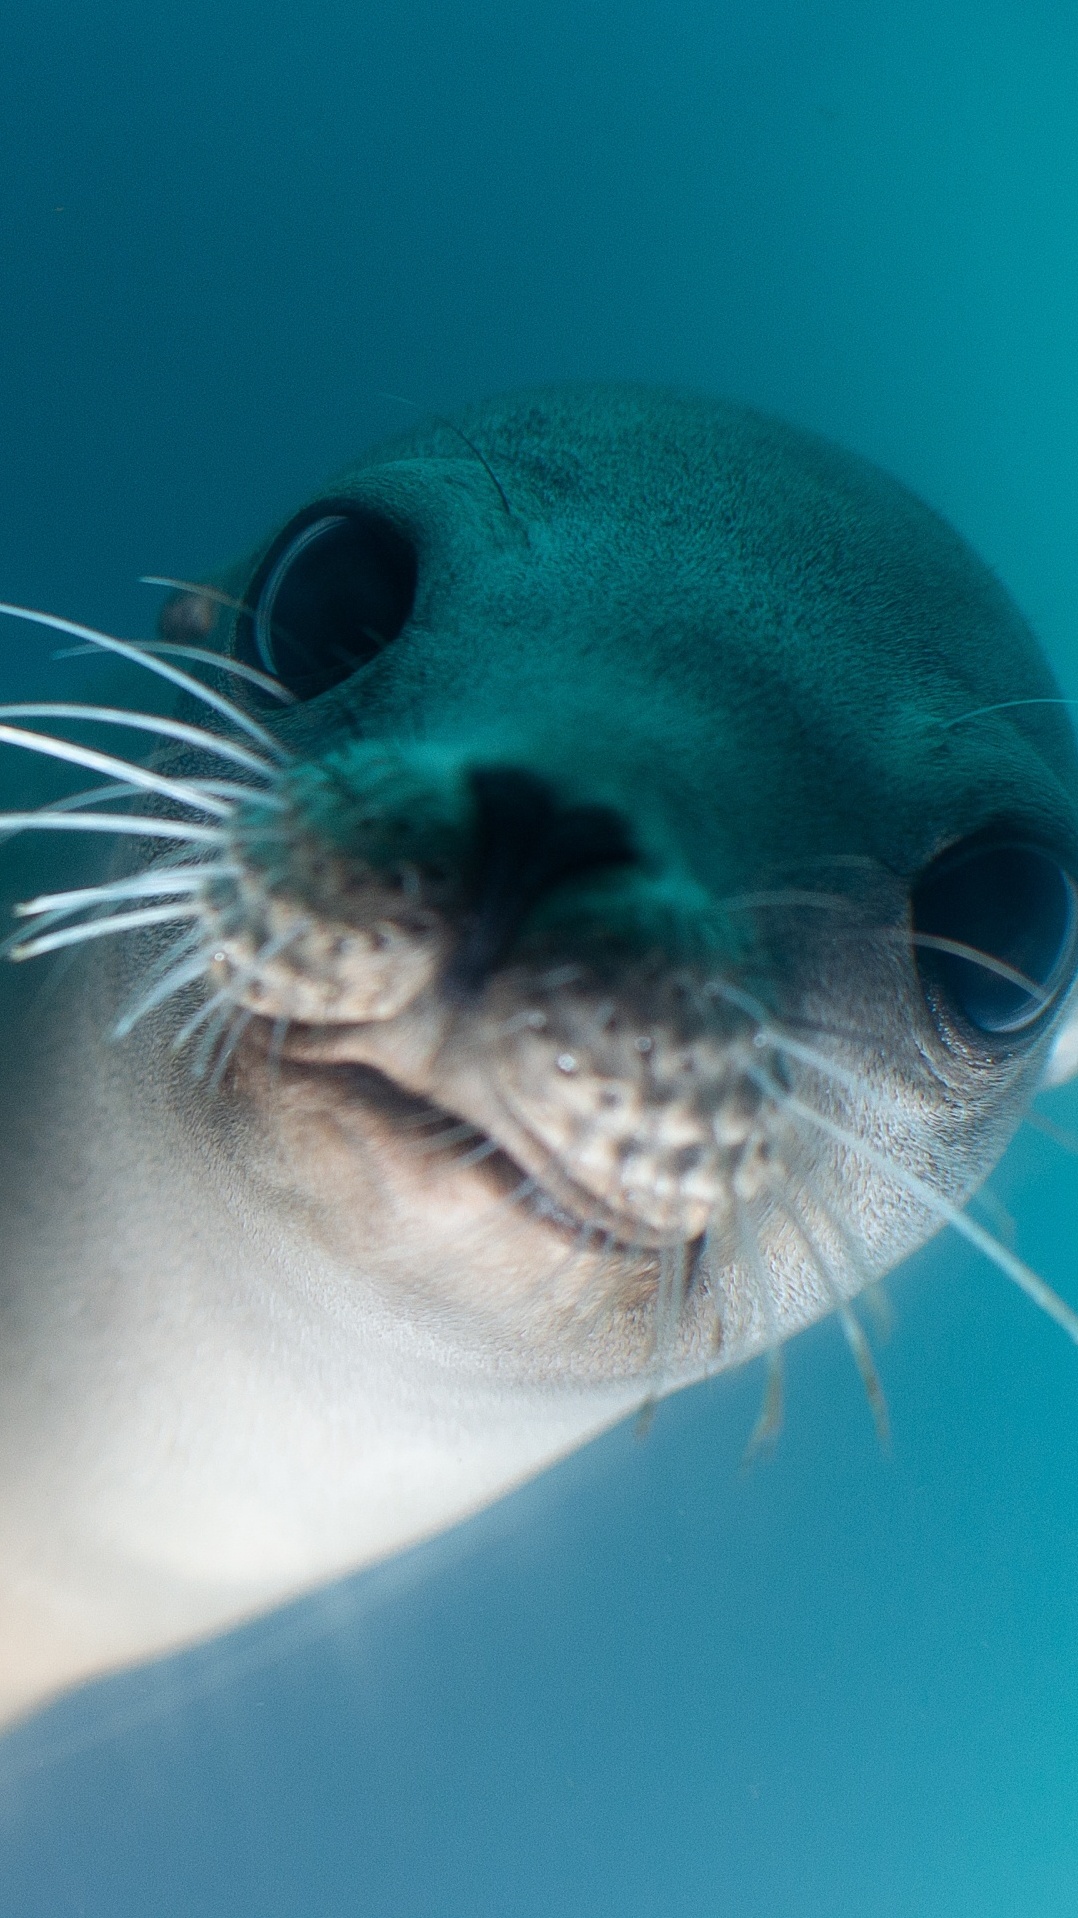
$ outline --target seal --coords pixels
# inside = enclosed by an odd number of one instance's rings
[[[49,994],[5,1018],[0,1423],[0,1700],[10,1717],[76,1681],[202,1637],[455,1523],[612,1423],[678,1386],[780,1349],[798,1330],[832,1311],[841,1321],[882,1426],[883,1402],[854,1299],[946,1223],[963,1231],[1075,1335],[1075,1315],[962,1209],[1001,1154],[1043,1077],[1074,1060],[1070,996],[1078,962],[1078,764],[1067,714],[1031,632],[999,583],[941,518],[873,467],[791,427],[731,406],[649,389],[583,387],[511,396],[376,450],[299,511],[240,567],[171,598],[157,643],[139,647],[24,611],[146,671],[178,701],[167,713],[71,703],[4,708],[0,741],[90,769],[100,786],[5,814],[15,846],[121,845],[121,858],[24,901],[8,956],[73,959]],[[774,1367],[757,1438],[779,1422]]]

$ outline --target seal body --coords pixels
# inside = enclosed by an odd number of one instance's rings
[[[86,910],[97,929],[55,992],[8,1021],[0,1416],[0,1696],[10,1714],[83,1676],[189,1641],[450,1525],[659,1393],[769,1350],[831,1310],[869,1365],[849,1301],[957,1213],[1003,1150],[1060,1038],[1075,964],[1078,770],[1069,727],[1033,636],[999,584],[943,522],[890,479],[829,445],[739,409],[648,390],[582,388],[513,397],[377,449],[164,629],[205,639],[215,591],[238,602],[212,641],[235,661],[230,710],[185,707],[141,816],[154,822]],[[192,733],[199,718],[250,762],[223,767]]]

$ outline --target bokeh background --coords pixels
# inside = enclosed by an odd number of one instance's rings
[[[154,615],[140,572],[195,574],[231,557],[374,436],[507,385],[568,377],[671,379],[775,408],[886,463],[955,520],[1005,578],[1038,628],[1069,692],[1078,694],[1078,14],[1058,0],[258,0],[36,0],[0,12],[0,594],[138,634]],[[1078,1351],[950,1237],[893,1278],[894,1328],[880,1358],[896,1438],[885,1459],[839,1333],[827,1324],[792,1348],[787,1431],[771,1461],[740,1469],[761,1380],[737,1375],[665,1404],[646,1438],[625,1427],[447,1539],[224,1643],[70,1700],[0,1744],[0,1915],[209,1918],[666,1918],[1062,1918],[1078,1909]],[[1078,1162],[1027,1130],[992,1183],[1029,1260],[1076,1300]],[[0,634],[0,681],[32,683],[50,648],[18,627]],[[1078,1129],[1078,1097],[1064,1090],[1044,1110]]]

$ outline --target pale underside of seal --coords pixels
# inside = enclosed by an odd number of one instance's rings
[[[513,396],[376,451],[301,510],[244,565],[166,606],[162,649],[138,657],[182,697],[170,719],[129,715],[123,741],[162,735],[150,764],[103,747],[107,711],[70,755],[106,782],[82,801],[9,816],[41,848],[70,834],[135,851],[96,862],[78,893],[41,879],[12,956],[76,955],[51,993],[12,1002],[6,1018],[0,1378],[0,1705],[11,1716],[75,1680],[184,1644],[451,1525],[622,1416],[677,1386],[769,1351],[835,1310],[880,1411],[870,1353],[849,1302],[946,1222],[986,1240],[961,1209],[1000,1155],[1052,1060],[1069,1060],[1068,999],[1075,969],[1078,761],[1052,676],[1007,593],[942,520],[883,474],[813,438],[736,408],[649,390],[581,388]],[[0,741],[31,746],[44,721],[88,715],[6,708]],[[1036,1294],[1038,1281],[1000,1247],[996,1260]]]

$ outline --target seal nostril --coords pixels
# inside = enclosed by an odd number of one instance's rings
[[[477,810],[467,891],[470,910],[466,929],[449,968],[446,983],[450,991],[475,992],[507,956],[529,911],[555,887],[584,874],[634,862],[638,858],[625,822],[615,810],[601,806],[562,807],[547,782],[534,773],[510,767],[474,768],[469,781]]]

